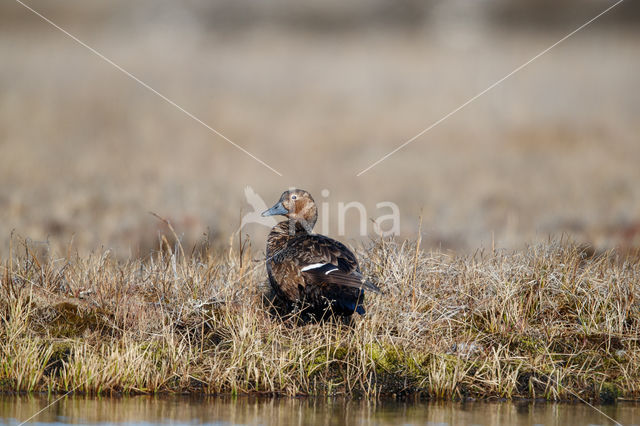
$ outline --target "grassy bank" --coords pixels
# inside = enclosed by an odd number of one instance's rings
[[[418,394],[441,399],[477,397],[611,400],[640,397],[640,351],[638,344],[640,325],[640,262],[612,252],[596,256],[570,244],[555,242],[514,253],[480,253],[466,257],[424,252],[413,242],[378,241],[359,251],[364,272],[380,284],[386,294],[367,297],[368,314],[347,325],[330,322],[299,326],[271,315],[263,261],[249,251],[181,256],[166,250],[141,261],[117,262],[107,253],[84,258],[70,256],[39,262],[26,247],[14,247],[14,256],[2,262],[0,296],[0,390],[102,393],[192,392],[197,393],[256,393],[290,395],[353,395],[371,397],[388,394]]]

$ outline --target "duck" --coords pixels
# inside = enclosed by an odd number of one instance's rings
[[[274,206],[263,212],[261,216],[284,216],[286,219],[276,224],[268,235],[266,247],[266,267],[270,284],[276,295],[293,311],[297,310],[310,314],[316,318],[325,318],[328,313],[349,318],[355,313],[364,316],[365,310],[363,306],[365,290],[377,293],[382,292],[379,288],[364,277],[360,270],[356,255],[342,243],[329,237],[312,232],[317,221],[318,213],[314,200],[308,191],[300,189],[291,189],[284,192]]]

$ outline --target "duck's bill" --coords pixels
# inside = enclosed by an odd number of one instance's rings
[[[284,215],[289,212],[288,211],[283,205],[281,201],[269,209],[263,212],[262,212],[261,216],[266,217],[264,216]]]

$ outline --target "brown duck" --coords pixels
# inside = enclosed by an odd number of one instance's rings
[[[346,246],[339,242],[323,235],[313,234],[312,230],[317,220],[317,210],[314,200],[307,191],[295,189],[284,192],[277,203],[273,207],[262,213],[262,216],[282,215],[288,218],[273,227],[268,237],[266,252],[266,265],[270,283],[278,296],[285,301],[290,308],[296,307],[317,317],[322,317],[328,312],[348,317],[354,313],[363,314],[364,290],[380,292],[379,288],[364,278],[360,271],[356,257]]]

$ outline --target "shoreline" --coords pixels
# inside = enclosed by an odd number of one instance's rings
[[[584,402],[577,399],[549,400],[542,398],[535,399],[522,397],[516,397],[511,399],[495,397],[458,399],[432,399],[427,396],[416,394],[398,396],[390,395],[380,395],[375,399],[350,395],[301,395],[291,396],[275,394],[255,393],[240,394],[234,395],[230,393],[211,394],[201,393],[173,393],[169,392],[151,393],[132,393],[128,394],[120,393],[107,394],[83,393],[49,393],[45,391],[10,391],[2,390],[0,394],[0,399],[23,398],[33,398],[37,399],[54,398],[89,400],[124,400],[132,398],[146,398],[160,400],[183,400],[187,401],[218,400],[223,402],[248,401],[294,401],[360,403],[383,404],[395,403],[408,404],[502,404],[525,405],[576,405],[591,406],[593,401]],[[634,399],[619,398],[614,401],[601,401],[596,403],[597,406],[633,405],[640,405],[640,398]]]

